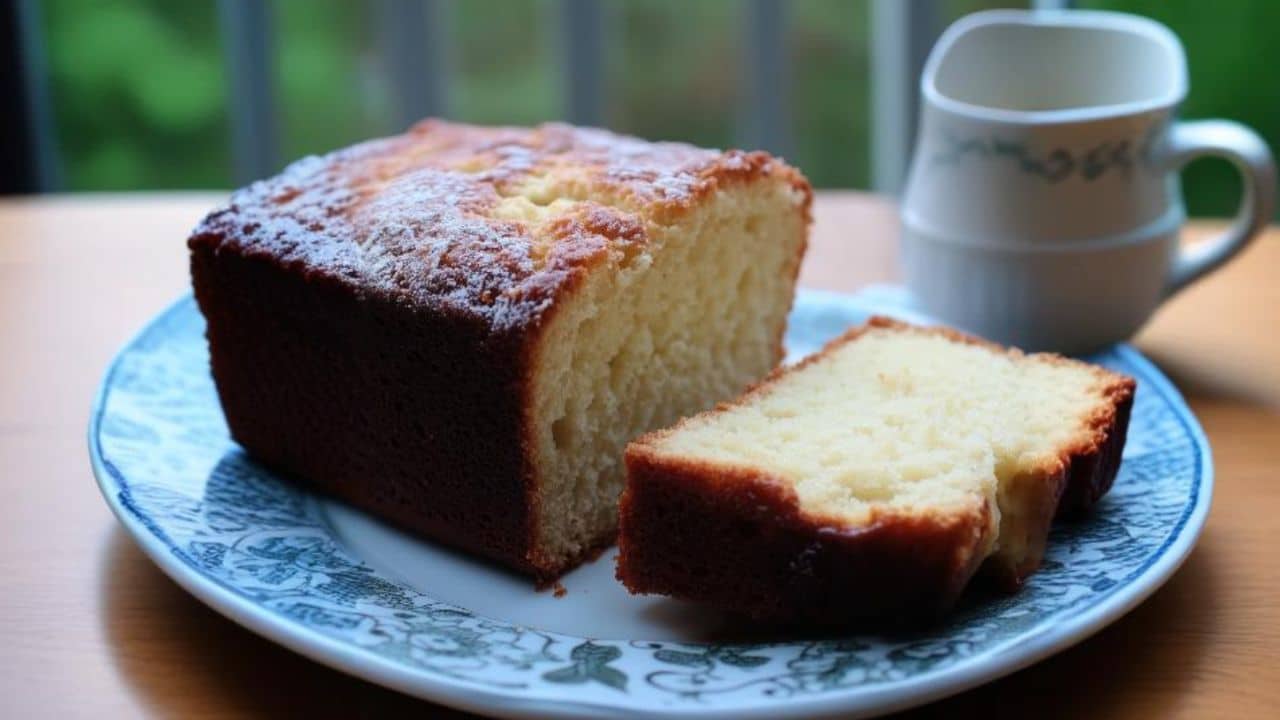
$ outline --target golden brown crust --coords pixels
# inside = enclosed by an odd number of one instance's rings
[[[763,152],[706,150],[679,143],[653,143],[604,131],[552,123],[533,128],[481,127],[427,119],[402,134],[296,162],[279,175],[235,192],[227,207],[212,212],[194,231],[188,244],[270,257],[281,264],[374,294],[448,313],[475,316],[501,332],[534,324],[574,278],[612,252],[647,242],[648,226],[670,224],[720,188],[770,177],[789,184],[798,193],[807,217],[813,193],[797,170]],[[512,218],[500,209],[512,197],[544,210],[535,218]],[[552,209],[547,203],[556,197],[566,201]]]
[[[1021,358],[1025,354],[945,327],[918,327],[879,315],[849,330],[795,366],[779,368],[735,400],[637,439],[627,448],[627,483],[622,502],[618,576],[632,592],[667,594],[733,608],[756,617],[825,624],[853,623],[882,614],[928,615],[946,610],[978,567],[1007,589],[1014,590],[1039,566],[1053,517],[1089,508],[1108,490],[1119,468],[1135,386],[1133,379],[1080,361],[1049,354],[1029,355],[1039,361],[1085,368],[1098,377],[1099,406],[1080,439],[1040,467],[1010,481],[1002,494],[1001,514],[1007,521],[1017,512],[1025,522],[1026,546],[986,556],[989,514],[973,513],[956,518],[878,515],[865,527],[841,528],[839,520],[803,511],[788,484],[761,476],[757,470],[660,455],[656,448],[662,439],[700,418],[748,403],[772,390],[780,378],[824,359],[845,344],[877,328],[935,335]],[[794,581],[782,560],[806,538],[818,544],[832,561],[817,581],[826,597],[818,601],[790,591]],[[933,588],[935,603],[922,605],[917,594],[924,585]],[[939,562],[949,541],[956,555],[952,563]],[[739,534],[719,534],[724,527],[750,528]],[[860,576],[845,575],[855,558]],[[881,536],[897,538],[901,544],[873,541]]]
[[[1087,511],[1109,490],[1118,470],[1127,434],[1129,420],[1137,384],[1133,378],[1112,373],[1102,392],[1108,404],[1090,420],[1090,436],[1086,441],[1064,453],[1063,464],[1066,469],[1066,485],[1055,514],[1060,516]]]
[[[196,297],[207,321],[213,372],[232,436],[261,461],[411,530],[475,552],[548,581],[599,549],[590,547],[578,558],[550,558],[537,548],[537,486],[530,411],[536,348],[552,315],[593,270],[646,244],[655,226],[671,224],[719,190],[752,181],[786,182],[808,215],[812,191],[798,172],[764,153],[718,152],[675,143],[651,143],[602,131],[550,124],[531,129],[478,127],[427,120],[404,134],[299,161],[277,176],[246,187],[197,225],[188,241]]]

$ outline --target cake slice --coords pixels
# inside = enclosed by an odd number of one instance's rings
[[[781,339],[806,238],[812,194],[799,172],[765,153],[708,150],[553,124],[532,128],[481,127],[427,120],[408,132],[296,163],[279,175],[241,190],[199,225],[189,239],[194,294],[205,317],[214,378],[232,436],[256,458],[304,483],[405,528],[549,581],[615,539],[626,442],[735,395],[767,374],[782,357]]]
[[[983,563],[1011,589],[1039,566],[1054,513],[1088,507],[1108,489],[1117,471],[1135,385],[1132,379],[1089,364],[1052,355],[1026,355],[940,328],[923,328],[876,317],[794,367],[781,369],[737,400],[636,440],[626,449],[627,483],[621,502],[619,578],[632,592],[663,594],[712,604],[760,619],[844,625],[868,619],[921,619],[945,611]]]

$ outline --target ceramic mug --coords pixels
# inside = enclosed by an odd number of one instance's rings
[[[903,263],[907,282],[921,308],[941,320],[986,337],[1028,349],[1082,354],[1131,337],[1166,298],[1237,254],[1270,221],[1275,189],[1275,167],[1267,146],[1256,133],[1237,123],[1220,120],[1177,122],[1174,114],[1187,92],[1185,53],[1173,32],[1152,20],[1118,13],[1077,11],[988,11],[967,16],[948,28],[932,51],[921,80],[922,103],[919,136],[901,210]],[[1178,234],[1185,218],[1177,172],[1188,162],[1202,156],[1226,157],[1242,172],[1244,192],[1234,225],[1220,236],[1194,247],[1181,247]]]

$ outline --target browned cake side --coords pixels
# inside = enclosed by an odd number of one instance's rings
[[[1055,510],[1055,517],[1070,517],[1089,511],[1111,488],[1120,467],[1122,450],[1125,444],[1133,400],[1133,387],[1131,384],[1125,393],[1118,399],[1113,416],[1107,419],[1099,434],[1103,438],[1098,445],[1076,451],[1070,457],[1065,488]]]
[[[882,516],[866,527],[851,529],[816,520],[800,511],[793,490],[744,467],[736,476],[691,462],[679,465],[649,457],[642,446],[632,445],[627,454],[628,485],[621,502],[618,577],[631,592],[668,595],[721,607],[757,620],[825,626],[847,626],[870,620],[911,622],[937,616],[951,606],[984,558],[981,549],[989,519],[984,515],[933,518]]]
[[[521,445],[521,387],[525,366],[518,334],[498,335],[466,315],[416,311],[384,298],[365,296],[338,281],[303,272],[293,272],[268,257],[250,257],[193,243],[192,270],[195,292],[207,320],[212,369],[232,437],[260,461],[326,493],[376,513],[409,530],[433,537],[533,574],[549,571],[530,560],[529,467]],[[411,408],[432,408],[432,412],[408,413]]]
[[[789,185],[804,200],[798,211],[807,217],[809,188],[797,172],[763,153],[717,152],[674,143],[652,143],[599,131],[552,124],[532,129],[475,127],[429,120],[400,135],[294,163],[284,173],[234,193],[228,205],[205,218],[188,239],[195,296],[207,322],[213,373],[232,436],[256,458],[300,481],[407,528],[548,580],[590,555],[592,547],[552,558],[539,546],[538,483],[531,409],[538,344],[556,315],[593,274],[647,247],[651,227],[675,222],[719,191],[764,179]],[[544,213],[540,222],[528,222],[510,208]],[[789,263],[793,282],[798,255]]]

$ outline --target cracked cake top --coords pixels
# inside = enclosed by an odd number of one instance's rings
[[[642,250],[656,226],[669,225],[725,184],[773,177],[792,185],[809,203],[810,187],[796,170],[762,152],[705,150],[681,143],[650,142],[601,130],[550,123],[533,128],[481,127],[427,119],[401,135],[366,142],[322,156],[300,159],[278,175],[234,192],[227,205],[209,214],[194,230],[188,245],[268,259],[302,271],[308,278],[342,282],[356,290],[481,319],[495,329],[521,325],[547,308],[566,286],[599,262]]]

